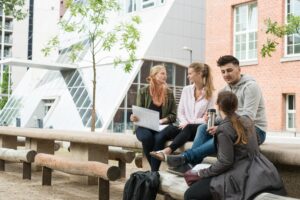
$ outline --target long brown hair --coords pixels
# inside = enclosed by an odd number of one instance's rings
[[[223,91],[218,94],[217,103],[218,107],[219,105],[219,109],[223,111],[229,119],[231,122],[237,134],[237,139],[235,143],[236,144],[247,144],[248,142],[248,137],[246,133],[245,128],[242,123],[239,119],[237,114],[234,112],[237,110],[238,104],[238,100],[235,94],[229,91]]]
[[[196,72],[198,73],[201,72],[204,84],[205,90],[205,97],[206,99],[210,99],[212,96],[215,89],[213,83],[213,79],[211,71],[211,69],[207,64],[195,62],[195,63],[190,64],[189,68],[191,68]]]
[[[150,94],[152,98],[154,104],[159,106],[161,105],[165,105],[166,101],[167,85],[159,85],[156,80],[155,77],[161,70],[166,70],[165,66],[161,65],[155,65],[157,66],[153,66],[150,70],[150,74],[147,78],[147,80],[150,86],[149,88],[150,90]]]

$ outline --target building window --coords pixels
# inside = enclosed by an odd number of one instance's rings
[[[253,3],[249,4],[244,4],[240,6],[235,7],[234,12],[234,55],[241,61],[250,61],[257,60],[257,20],[258,22],[257,15],[257,5],[256,3]]]
[[[153,0],[143,0],[142,3],[142,8],[154,7],[153,6],[155,5],[155,1]]]
[[[43,112],[44,116],[46,116],[48,112],[54,103],[55,101],[55,99],[43,99],[44,107],[44,114]]]
[[[126,0],[126,6],[125,4],[126,10],[126,12],[129,13],[136,11],[136,0]]]
[[[156,7],[165,3],[165,0],[119,0],[120,6],[124,8],[125,13],[129,13],[142,10],[143,9],[154,7]]]
[[[286,37],[286,55],[300,55],[300,34],[291,34]],[[287,0],[286,7],[286,21],[287,21],[290,15],[300,16],[300,0]]]
[[[290,131],[294,131],[296,130],[295,123],[296,114],[295,101],[295,95],[286,95],[286,129]]]

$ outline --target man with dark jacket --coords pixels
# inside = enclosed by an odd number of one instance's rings
[[[238,107],[237,114],[241,116],[245,116],[249,117],[253,122],[254,120],[256,135],[257,133],[258,145],[262,144],[265,140],[266,136],[266,132],[267,122],[266,118],[264,100],[262,95],[262,91],[254,79],[250,76],[242,74],[240,68],[238,59],[230,55],[226,55],[219,58],[217,62],[224,80],[228,84],[220,91],[230,91],[234,93],[238,98]],[[217,126],[215,126],[207,130],[207,124],[203,124],[198,127],[196,136],[194,140],[192,148],[178,156],[168,156],[167,161],[170,167],[175,167],[173,170],[180,173],[186,171],[186,167],[181,166],[186,163],[197,164],[201,162],[208,155],[216,153],[213,136],[216,132]]]

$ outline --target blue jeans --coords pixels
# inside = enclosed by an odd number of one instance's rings
[[[256,134],[257,134],[258,142],[259,145],[263,144],[266,138],[266,132],[255,126]]]
[[[184,152],[183,155],[186,159],[188,163],[190,163],[194,165],[202,162],[203,159],[207,156],[211,154],[216,153],[216,148],[215,148],[213,136],[209,134],[206,130],[207,128],[207,124],[200,124],[202,125],[198,126],[196,135],[193,143],[192,148]]]
[[[150,165],[151,169],[151,171],[158,171],[161,163],[160,161],[152,157],[148,154],[152,151],[157,151],[163,149],[166,141],[169,140],[174,139],[174,137],[178,134],[177,127],[175,127],[171,125],[168,126],[162,130],[163,131],[157,132],[146,128],[140,127],[139,126],[136,130],[136,135],[138,140],[142,142],[143,150],[146,157]]]
[[[191,149],[188,150],[183,153],[188,163],[190,163],[194,165],[202,162],[202,161],[205,157],[218,152],[214,144],[214,137],[209,134],[206,130],[207,128],[207,124],[203,124],[198,127],[196,135]],[[257,127],[255,127],[256,132],[258,140],[258,144],[261,145],[265,140],[266,136],[266,132]]]

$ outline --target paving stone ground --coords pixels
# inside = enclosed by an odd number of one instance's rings
[[[70,179],[70,175],[56,171],[54,171],[52,178],[52,186],[41,186],[41,172],[32,172],[32,180],[22,180],[22,164],[16,163],[9,163],[11,164],[6,164],[6,168],[5,172],[0,172],[0,200],[94,200],[98,199],[98,195],[97,186],[90,186],[75,182]],[[126,180],[124,179],[118,180],[120,181],[111,182],[110,193],[110,200],[122,200],[123,188]],[[141,169],[136,168],[134,164],[129,164],[131,165],[127,165],[127,177],[129,177],[130,173]],[[57,153],[64,156],[68,156],[68,154],[65,150],[61,150]],[[162,200],[163,198],[159,195],[156,200]],[[111,164],[117,164],[112,162]]]

